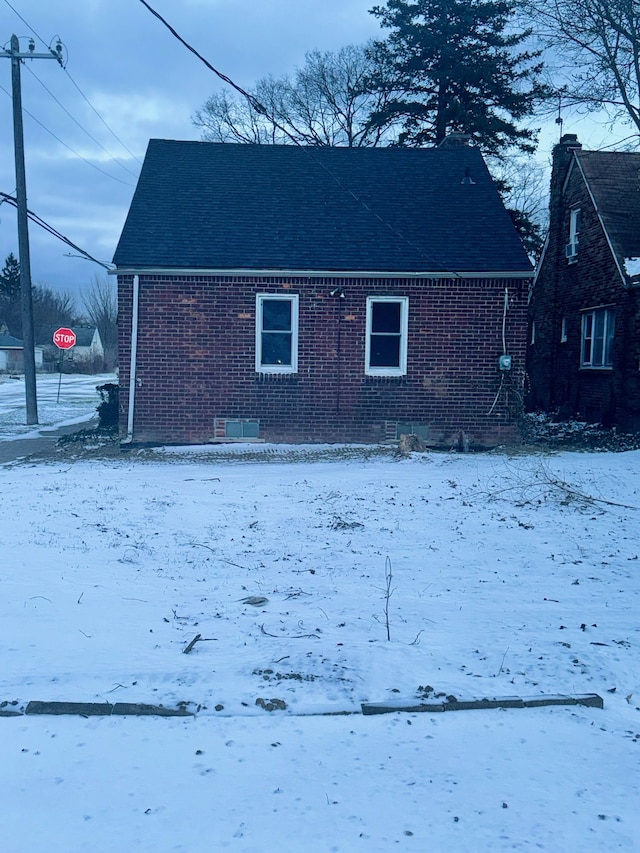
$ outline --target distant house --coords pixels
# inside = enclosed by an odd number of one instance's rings
[[[3,331],[0,335],[0,372],[21,373],[24,371],[24,348],[22,340],[16,338]],[[41,369],[43,364],[43,352],[42,347],[34,347],[36,369]]]
[[[75,367],[81,370],[86,369],[95,369],[100,372],[103,368],[104,349],[99,331],[95,326],[89,327],[81,327],[73,325],[73,330],[76,335],[76,343],[74,347],[64,351],[64,361],[69,370]],[[61,352],[53,342],[53,334],[58,329],[59,325],[52,325],[36,330],[38,341],[45,353],[45,359],[52,364],[56,369],[59,361]]]
[[[96,327],[75,327],[74,330],[76,334],[76,344],[69,353],[74,362],[89,362],[93,363],[102,361],[104,357],[104,349],[99,331]]]
[[[529,408],[557,413],[562,418],[573,418],[617,426],[626,431],[640,431],[640,304],[638,300],[640,280],[640,153],[584,151],[574,134],[566,134],[554,150],[550,202],[550,229],[532,288],[529,325],[528,370],[530,381]]]
[[[119,284],[121,435],[126,442],[197,443],[234,440],[303,441],[384,441],[412,432],[432,446],[489,446],[518,439],[517,420],[522,404],[526,339],[526,304],[531,265],[478,150],[457,137],[436,149],[358,148],[310,148],[151,140],[114,260]]]

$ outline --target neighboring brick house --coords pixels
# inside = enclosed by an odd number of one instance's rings
[[[465,143],[424,150],[388,148],[310,148],[151,140],[114,260],[119,286],[121,436],[124,442],[197,443],[232,440],[377,442],[416,432],[430,445],[489,446],[518,439],[517,418],[521,408],[526,344],[526,307],[531,265],[478,150]]]
[[[640,262],[640,153],[584,151],[574,134],[566,134],[555,148],[551,184],[549,233],[537,271],[531,293],[527,366],[530,383],[527,407],[555,413],[561,418],[575,418],[631,431],[640,431],[640,321],[638,297]]]

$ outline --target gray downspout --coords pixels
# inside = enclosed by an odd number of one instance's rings
[[[134,274],[133,281],[133,293],[131,339],[129,392],[128,403],[127,433],[121,444],[130,444],[133,440],[135,400],[137,355],[138,333],[139,303],[139,276]]]

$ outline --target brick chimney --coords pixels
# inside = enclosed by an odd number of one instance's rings
[[[552,154],[552,166],[551,193],[553,194],[556,182],[560,190],[565,179],[574,151],[582,149],[582,145],[578,141],[577,135],[568,133],[562,136],[558,144],[554,146]]]
[[[438,145],[439,148],[446,147],[467,147],[471,144],[472,136],[468,134],[460,132],[450,132]]]

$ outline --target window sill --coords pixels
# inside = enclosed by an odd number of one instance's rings
[[[581,371],[592,372],[600,372],[607,373],[613,371],[613,366],[597,366],[581,365],[580,368]]]

